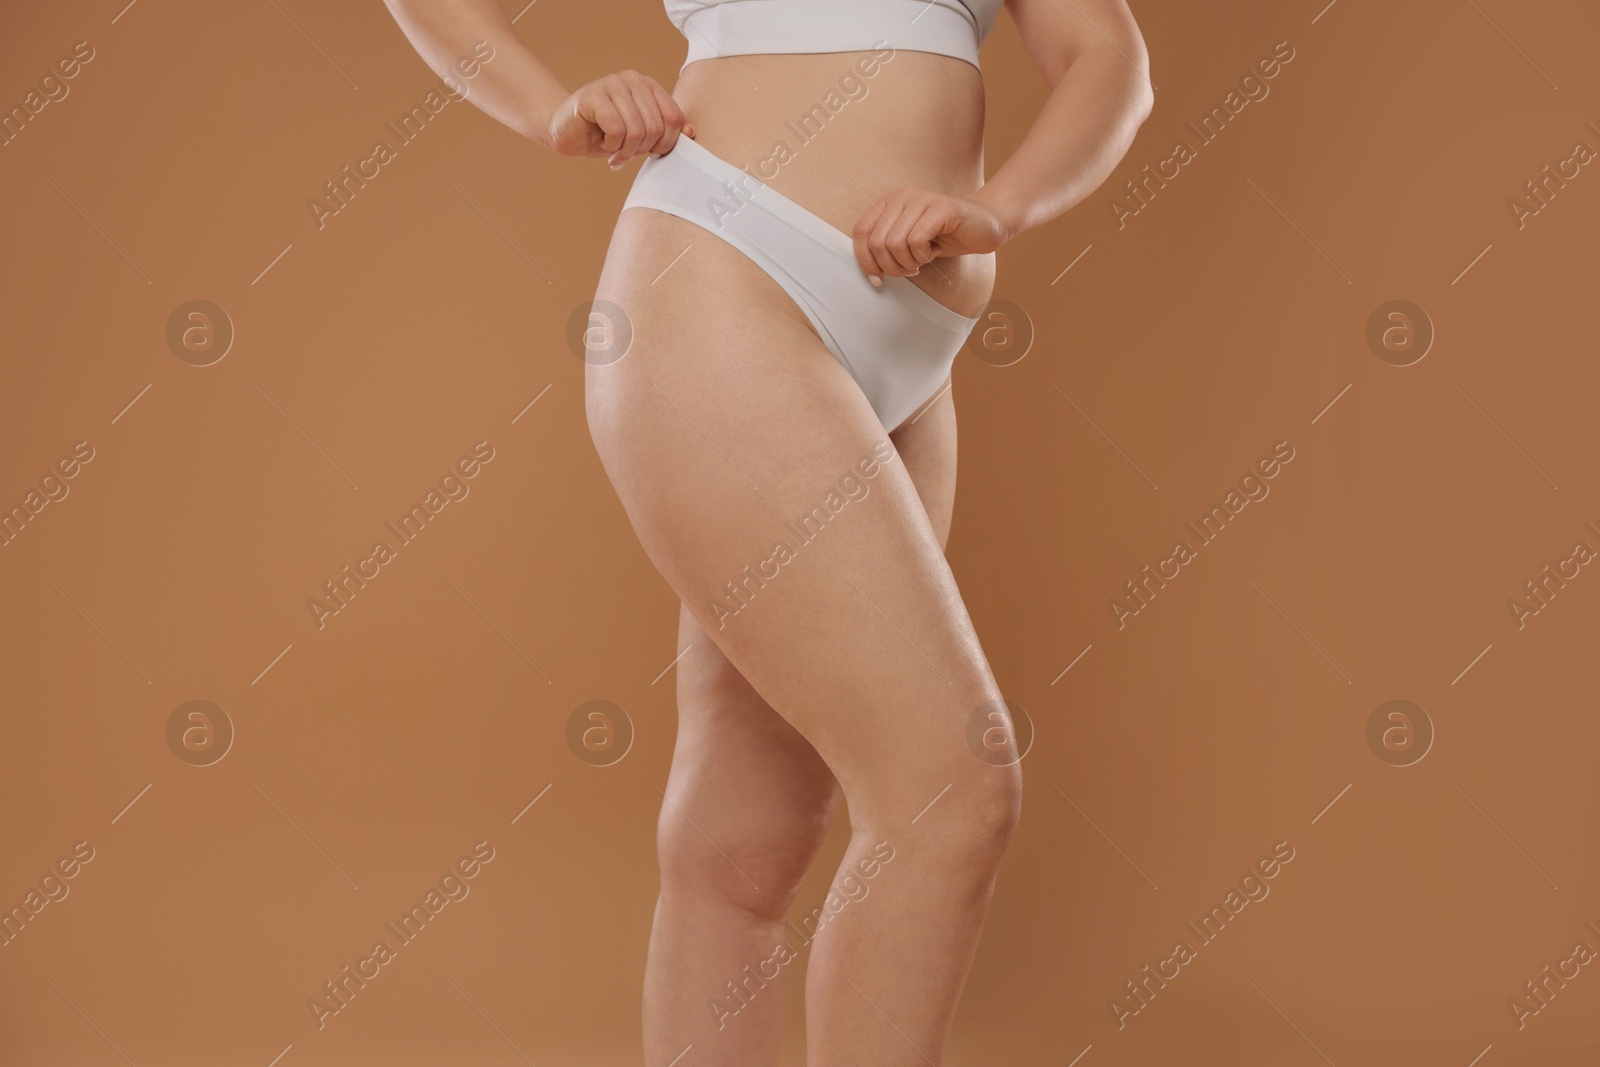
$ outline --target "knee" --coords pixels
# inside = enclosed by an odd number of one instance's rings
[[[1008,847],[1020,820],[1022,796],[1022,775],[1019,763],[1005,766],[983,765],[966,784],[963,816],[965,844],[979,859],[986,858],[996,865]]]
[[[763,921],[781,922],[795,900],[804,877],[825,838],[837,800],[836,794],[806,803],[791,802],[781,807],[765,804],[717,812],[716,803],[698,804],[679,796],[663,806],[657,830],[657,843],[663,894],[682,894],[683,899],[736,907]]]
[[[1022,792],[1021,771],[1019,765],[995,766],[985,764],[963,776],[950,775],[951,784],[938,800],[921,812],[905,834],[911,850],[942,870],[944,877],[960,881],[969,877],[986,882],[998,868],[1019,824]],[[904,810],[907,798],[900,798],[894,806]],[[917,805],[928,803],[925,796]]]
[[[1020,820],[1023,789],[1023,779],[1020,761],[1003,766],[985,766],[977,779],[976,789],[982,799],[982,803],[992,825],[996,830],[1003,830],[1008,837],[1016,828]]]

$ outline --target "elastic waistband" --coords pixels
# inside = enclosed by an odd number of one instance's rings
[[[718,156],[689,137],[680,134],[668,155],[647,157],[636,174],[624,205],[656,206],[663,202],[672,203],[674,213],[696,221],[714,233],[739,228],[740,201],[773,217],[827,251],[846,269],[858,271],[852,237],[735,165]],[[978,320],[950,309],[906,278],[886,278],[885,283],[901,287],[922,316],[952,332],[969,333]],[[686,169],[710,180],[689,196],[681,179],[673,180]]]
[[[701,59],[744,54],[821,53],[902,49],[948,55],[978,66],[978,28],[970,18],[951,8],[919,0],[726,0],[691,13],[681,28],[689,44],[684,66]]]

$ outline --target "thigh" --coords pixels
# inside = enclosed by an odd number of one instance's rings
[[[914,485],[942,551],[947,547],[951,527],[956,486],[957,454],[956,415],[951,382],[948,378],[943,387],[903,424],[891,434],[891,438]]]
[[[664,826],[676,822],[678,804],[717,847],[737,850],[742,864],[759,866],[762,888],[783,899],[792,894],[824,839],[840,798],[838,782],[812,745],[764,700],[701,627],[685,604],[680,603],[676,676],[678,724],[667,793],[672,802],[663,808]],[[891,436],[942,546],[948,538],[955,482],[955,413],[947,387]],[[695,847],[705,862],[720,870],[721,862],[709,849]],[[698,842],[682,833],[664,835],[663,840]],[[730,877],[730,892],[743,895],[747,887]]]
[[[704,632],[760,696],[813,746],[852,800],[925,793],[931,798],[954,770],[971,768],[964,730],[973,710],[1000,697],[912,474],[851,379],[825,349],[786,294],[745,256],[688,222],[652,211],[628,211],[621,218],[597,296],[620,305],[632,320],[633,346],[622,360],[588,367],[588,414],[595,445],[646,552]],[[899,435],[922,464],[938,456],[937,441],[912,429]],[[937,429],[947,396],[915,425]]]

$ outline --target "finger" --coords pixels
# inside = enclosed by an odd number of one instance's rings
[[[615,142],[608,135],[606,147],[613,152],[608,161],[613,170],[619,168],[626,159],[631,157],[643,133],[643,122],[631,92],[625,87],[619,87],[608,96],[621,117],[625,127]]]
[[[612,169],[619,169],[630,155],[642,133],[643,122],[630,90],[625,87],[617,87],[609,97],[622,121],[622,130],[616,138],[608,138],[607,148],[612,151],[607,161]]]
[[[896,227],[905,234],[905,245],[914,265],[907,276],[916,276],[921,268],[938,256],[931,243],[941,230],[940,213],[936,205],[925,204],[911,207],[896,220]]]
[[[641,118],[642,125],[639,139],[632,155],[642,155],[651,153],[665,132],[665,123],[658,100],[653,89],[654,82],[643,81],[632,86],[632,95]]]
[[[671,151],[681,130],[688,133],[689,128],[684,121],[684,115],[674,99],[659,84],[652,82],[652,88],[663,123],[663,132],[661,138],[657,140],[652,150],[655,154],[663,155]]]
[[[896,205],[884,199],[874,206],[865,243],[872,265],[870,274],[879,278],[895,275],[898,265],[888,251],[884,239],[887,232],[886,222],[891,218],[890,212],[896,210]]]
[[[918,201],[907,206],[906,210],[896,219],[895,226],[905,246],[905,251],[911,262],[910,274],[914,274],[937,256],[931,247],[932,238],[939,229],[939,208],[937,202],[924,195]]]
[[[598,93],[593,101],[589,103],[589,109],[593,112],[592,116],[585,116],[600,132],[598,151],[591,151],[587,154],[594,155],[614,153],[621,143],[626,130],[626,122],[623,114],[606,93]]]
[[[881,216],[868,243],[877,261],[884,269],[885,276],[902,276],[921,266],[911,254],[906,242],[906,231],[898,221],[907,214],[908,207],[901,198],[895,197]]]
[[[867,238],[872,237],[872,227],[877,226],[878,218],[878,210],[874,206],[858,219],[850,231],[850,248],[856,256],[856,266],[861,267],[861,274],[867,275],[874,285],[882,285],[883,280],[882,275],[878,274],[878,264],[872,256],[872,251],[867,246]]]
[[[939,251],[936,245],[937,239],[952,229],[946,212],[930,208],[908,229],[910,246],[923,266],[939,256]]]
[[[851,231],[853,251],[858,265],[864,274],[875,284],[881,284],[881,269],[874,257],[868,243],[879,217],[879,209],[876,205],[860,217]]]

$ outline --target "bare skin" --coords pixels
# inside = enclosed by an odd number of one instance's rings
[[[856,385],[778,284],[732,246],[685,220],[642,207],[619,217],[595,296],[623,307],[635,333],[624,358],[586,367],[587,418],[595,447],[646,552],[680,598],[679,733],[658,826],[661,881],[643,995],[645,1063],[766,1067],[776,1063],[784,982],[805,953],[808,1064],[938,1065],[1021,801],[1021,773],[1014,762],[980,760],[968,742],[969,724],[1002,697],[944,557],[955,488],[955,409],[948,388],[888,435]],[[870,277],[908,277],[949,308],[976,315],[993,292],[994,251],[1013,236],[1057,216],[1097,187],[1123,155],[1151,105],[1143,42],[1122,0],[1006,0],[1052,93],[1023,144],[985,184],[982,154],[983,85],[976,67],[954,58],[899,49],[865,78],[857,65],[871,53],[739,56],[701,61],[685,69],[671,93],[634,71],[607,76],[570,93],[519,41],[493,0],[386,0],[428,65],[442,75],[480,39],[497,49],[468,98],[505,124],[560,153],[624,164],[635,156],[666,153],[685,134],[852,236],[859,268]],[[784,923],[842,796],[853,832],[819,933]],[[851,98],[807,144],[788,129],[833,89]],[[807,542],[787,528],[844,486],[851,499]],[[795,553],[769,581],[746,578],[784,540]],[[780,166],[768,162],[779,139],[793,151]],[[747,582],[743,602],[728,595],[728,581]]]

